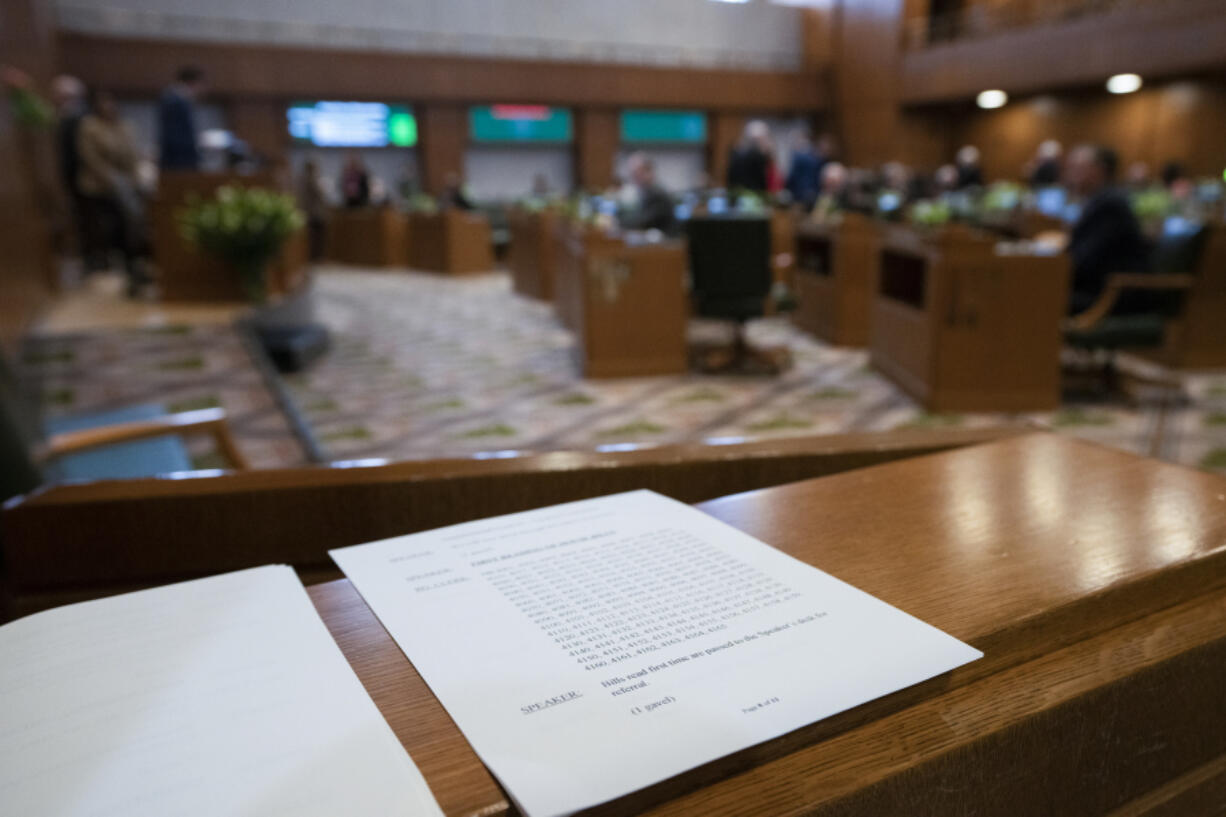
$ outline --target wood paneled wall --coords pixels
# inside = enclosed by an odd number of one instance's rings
[[[1083,142],[1097,142],[1116,149],[1123,169],[1131,162],[1146,161],[1156,173],[1165,161],[1180,160],[1191,174],[1218,176],[1226,165],[1226,78],[1178,81],[1145,88],[1131,95],[1113,96],[1104,91],[1037,96],[1012,102],[1003,108],[989,112],[972,109],[948,113],[953,139],[951,150],[961,143],[977,144],[981,149],[984,169],[989,178],[1019,178],[1023,164],[1032,157],[1039,141],[1055,137],[1067,146]]]
[[[1226,67],[1226,17],[1221,0],[1171,0],[1122,6],[1118,10],[1087,15],[1067,21],[1032,26],[990,36],[967,39],[906,52],[902,62],[902,99],[911,103],[969,98],[985,88],[1001,88],[1012,93],[1031,93],[1063,87],[1101,83],[1113,73],[1135,72],[1151,78],[1175,76]]]
[[[427,192],[437,195],[445,188],[446,176],[450,173],[463,174],[465,147],[467,143],[467,122],[464,108],[457,105],[426,105],[417,110],[419,139],[418,146],[418,163],[423,184]]]
[[[51,296],[52,272],[51,237],[53,220],[64,216],[64,202],[57,197],[53,131],[22,128],[14,119],[6,98],[0,91],[0,353],[14,355],[20,337]],[[28,73],[40,91],[45,90],[55,65],[50,5],[46,0],[6,0],[0,16],[0,64],[12,65]]]
[[[617,110],[609,108],[587,108],[577,112],[575,123],[575,185],[581,189],[593,191],[605,189],[614,183],[614,164],[619,145],[619,120]]]
[[[826,103],[816,69],[795,72],[676,68],[408,54],[384,52],[112,38],[63,33],[59,39],[65,70],[124,93],[153,94],[167,84],[178,66],[191,62],[206,69],[213,92],[224,97],[335,98],[373,99],[472,104],[503,102],[539,103],[574,106],[652,106],[715,109],[802,111],[822,109]]]
[[[900,77],[899,73],[903,0],[841,0],[835,20],[837,42],[833,72],[834,96],[839,135],[845,160],[854,165],[875,165],[895,157],[895,138],[898,131]]]

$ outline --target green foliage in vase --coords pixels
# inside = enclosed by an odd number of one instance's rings
[[[241,277],[243,286],[250,299],[258,304],[266,298],[266,270],[291,234],[301,227],[304,220],[291,195],[260,188],[240,188],[225,186],[218,189],[212,199],[192,199],[178,214],[181,232],[185,239],[206,253],[231,266]]]
[[[1130,198],[1130,203],[1135,214],[1140,221],[1147,222],[1163,219],[1174,211],[1174,202],[1171,196],[1163,187],[1152,187],[1133,193]]]
[[[1021,185],[1014,182],[1003,181],[992,184],[986,191],[979,203],[981,214],[990,215],[1012,212],[1020,206],[1023,193],[1023,189]]]

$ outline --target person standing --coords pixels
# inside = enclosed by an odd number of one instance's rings
[[[309,257],[312,262],[319,262],[324,257],[328,211],[328,202],[318,164],[312,157],[304,163],[302,175],[298,182],[297,197],[299,206],[306,215],[309,251]]]
[[[356,151],[351,151],[347,156],[341,177],[341,190],[344,203],[347,208],[361,208],[371,205],[371,186],[370,177],[362,158]]]
[[[195,118],[195,104],[205,89],[205,75],[199,67],[185,66],[178,70],[175,82],[162,93],[158,103],[159,149],[160,167],[164,170],[179,170],[194,171],[200,168],[200,156]]]
[[[130,129],[120,117],[116,101],[109,93],[100,91],[91,94],[90,113],[82,118],[77,134],[78,169],[77,186],[82,198],[85,219],[102,247],[118,249],[122,254],[128,279],[128,294],[134,297],[149,281],[145,265],[147,245],[144,202],[136,176],[138,155]]]
[[[727,172],[727,187],[730,192],[742,190],[758,193],[764,193],[768,190],[770,158],[764,146],[769,140],[769,128],[764,121],[754,120],[747,124],[741,141],[732,151],[729,160]]]
[[[627,167],[630,178],[637,191],[636,200],[638,204],[621,218],[622,226],[629,229],[646,230],[658,230],[665,233],[671,232],[675,226],[675,212],[673,200],[663,188],[656,182],[654,164],[650,157],[642,153],[634,153],[627,159]]]

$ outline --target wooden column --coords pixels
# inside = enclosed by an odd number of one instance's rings
[[[725,112],[713,112],[709,116],[707,168],[712,186],[723,187],[726,178],[729,154],[740,138],[747,120],[743,115]]]
[[[447,174],[451,172],[462,173],[465,149],[467,142],[467,126],[464,107],[456,105],[429,105],[418,108],[418,163],[420,176],[426,191],[436,195],[443,191]]]
[[[274,164],[279,164],[287,158],[289,142],[286,115],[286,105],[279,100],[253,99],[234,99],[228,106],[228,111],[231,128],[237,137],[245,141],[254,151]]]
[[[614,166],[619,144],[619,123],[617,110],[609,109],[584,109],[576,111],[574,156],[575,168],[574,180],[577,187],[584,190],[597,191],[607,188],[614,183]]]
[[[0,353],[14,354],[22,334],[51,296],[54,270],[51,251],[51,231],[57,222],[67,228],[67,210],[59,186],[54,150],[54,129],[32,128],[17,122],[4,94],[0,91],[0,260]],[[30,75],[34,90],[44,95],[56,66],[52,9],[46,0],[6,0],[0,19],[0,64],[14,67]]]
[[[836,58],[834,64],[835,107],[844,160],[853,165],[866,166],[882,163],[893,158],[897,149],[899,123],[900,77],[903,0],[842,0],[838,8],[836,24]]]

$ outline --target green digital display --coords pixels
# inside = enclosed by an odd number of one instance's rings
[[[662,144],[673,143],[696,144],[706,143],[707,129],[706,115],[699,111],[669,110],[623,110],[620,120],[620,134],[622,143],[651,143]]]
[[[290,135],[296,141],[309,143],[319,147],[361,148],[366,147],[414,147],[418,138],[416,118],[408,106],[371,102],[320,101],[315,102],[297,102],[288,107],[287,116]]]
[[[568,143],[574,137],[571,110],[540,105],[493,105],[469,108],[470,139],[475,142],[489,142]]]

